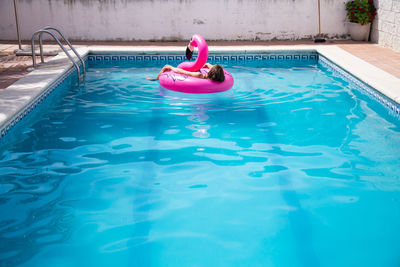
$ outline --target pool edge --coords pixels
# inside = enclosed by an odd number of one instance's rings
[[[34,70],[2,91],[0,93],[0,139],[19,121],[23,118],[33,109],[39,104],[60,84],[70,75],[75,71],[73,63],[69,60],[65,54],[59,54],[44,64],[41,64]],[[84,59],[89,53],[89,49],[78,48],[77,51]]]
[[[72,62],[69,61],[66,55],[62,53],[47,62],[24,77],[0,92],[0,106],[2,109],[0,112],[0,139],[8,132],[8,130],[40,103],[55,88],[62,82],[69,72],[74,71]],[[293,47],[281,46],[265,47],[245,46],[240,49],[237,47],[214,47],[210,46],[210,54],[252,54],[257,53],[261,54],[276,53],[288,53],[292,52],[301,53],[316,53],[321,55],[359,80],[372,88],[394,102],[395,104],[400,105],[400,80],[392,75],[355,56],[336,46],[322,46],[294,46]],[[181,47],[102,47],[86,47],[78,48],[78,53],[83,57],[90,55],[119,54],[148,55],[179,54],[183,53]]]
[[[399,105],[400,105],[400,79],[377,67],[351,54],[339,47],[335,46],[321,46],[316,49],[318,53],[326,58],[339,67],[346,71],[359,80],[363,82],[393,101]]]

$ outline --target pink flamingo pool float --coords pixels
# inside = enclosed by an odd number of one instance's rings
[[[234,81],[232,75],[224,69],[225,79],[223,82],[212,81],[212,80],[193,77],[168,71],[163,73],[159,78],[160,85],[165,88],[173,91],[196,94],[213,93],[223,92],[232,88]],[[208,55],[208,47],[206,41],[202,36],[195,34],[189,44],[191,50],[198,46],[198,56],[195,62],[186,61],[181,63],[177,67],[187,71],[195,72],[199,71],[204,74],[208,72],[209,68],[202,68],[207,61]]]

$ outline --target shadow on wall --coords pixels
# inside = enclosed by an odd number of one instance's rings
[[[370,41],[373,43],[379,43],[379,23],[378,19],[375,19],[375,20],[372,24],[370,35]]]
[[[370,41],[374,43],[379,43],[379,25],[380,25],[378,17],[378,15],[373,22],[371,28],[370,37]],[[380,0],[374,0],[374,4],[378,13],[380,6]]]

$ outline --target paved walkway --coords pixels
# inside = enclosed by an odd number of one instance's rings
[[[389,73],[400,79],[400,53],[371,43],[336,40],[330,41],[319,45],[336,45],[350,53]],[[0,90],[4,89],[28,73],[28,68],[32,66],[32,61],[31,57],[25,56],[15,56],[14,51],[19,48],[16,43],[0,41]],[[308,45],[316,45],[311,41],[306,40],[304,41],[277,41],[269,42],[229,41],[207,42],[211,46],[255,46],[272,46],[281,45],[285,46]],[[187,42],[73,42],[74,46],[78,47],[91,45],[124,46],[186,46]],[[45,50],[51,50],[58,49],[58,46],[53,44],[45,44]],[[23,44],[23,49],[30,46],[27,44]],[[48,60],[49,56],[44,59]]]
[[[400,52],[393,51],[393,50],[376,45],[376,44],[365,43],[363,44],[343,44],[337,45],[340,47],[350,53],[385,71],[400,79]]]

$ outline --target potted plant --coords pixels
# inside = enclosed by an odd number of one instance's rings
[[[374,19],[376,15],[376,10],[373,3],[373,0],[353,0],[346,3],[347,16],[350,22],[349,25],[349,31],[351,36],[353,40],[360,41],[367,41],[369,37],[371,23]]]

